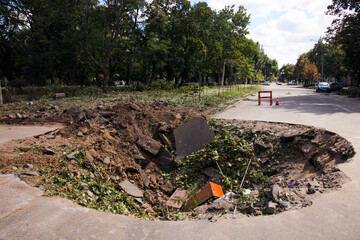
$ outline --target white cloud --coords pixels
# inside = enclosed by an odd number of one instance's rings
[[[256,22],[259,25],[250,25],[250,33],[249,37],[263,45],[266,53],[271,58],[277,59],[280,67],[284,64],[289,63],[295,63],[299,55],[310,50],[318,39],[325,34],[326,28],[331,25],[332,17],[324,14],[326,10],[327,5],[331,4],[331,0],[265,0],[227,0],[223,1],[213,0],[209,0],[209,6],[215,9],[219,10],[228,5],[233,5],[237,6],[242,5],[246,8],[251,15],[252,22]]]

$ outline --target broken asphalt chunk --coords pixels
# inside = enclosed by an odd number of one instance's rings
[[[134,185],[127,180],[124,181],[120,183],[119,184],[120,187],[128,194],[135,197],[143,197],[143,194],[141,190],[140,190]]]
[[[183,205],[187,197],[187,192],[186,190],[182,190],[176,189],[176,190],[172,195],[168,201],[166,202],[166,206],[171,207],[178,209],[180,209]]]
[[[144,150],[150,153],[155,156],[156,155],[158,154],[162,146],[163,145],[159,142],[150,137],[146,136],[141,136],[137,142],[138,145]]]
[[[200,117],[196,117],[186,122],[184,125],[180,126],[174,130],[174,134],[176,147],[176,150],[178,153],[176,160],[181,160],[184,156],[189,155],[205,147],[205,145],[211,141],[215,137],[215,133],[209,128],[205,119]]]

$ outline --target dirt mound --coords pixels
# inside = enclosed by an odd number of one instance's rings
[[[336,166],[354,155],[352,147],[346,140],[335,134],[327,131],[303,126],[246,121],[212,121],[211,125],[216,132],[225,129],[234,135],[248,141],[256,156],[264,174],[269,178],[261,185],[255,179],[246,183],[251,192],[247,195],[240,191],[227,194],[223,201],[213,202],[213,199],[195,209],[193,213],[183,213],[169,209],[164,205],[171,195],[179,185],[176,180],[184,176],[173,176],[178,166],[175,160],[173,129],[194,117],[201,116],[201,111],[197,110],[181,108],[166,102],[156,102],[152,104],[143,104],[132,102],[124,103],[120,102],[111,107],[101,103],[94,109],[84,109],[75,106],[60,113],[55,107],[48,106],[32,116],[7,116],[1,119],[2,123],[62,122],[66,127],[38,137],[6,143],[0,147],[0,173],[16,173],[32,185],[40,187],[50,196],[56,195],[68,198],[79,204],[99,210],[151,218],[156,216],[161,219],[172,220],[188,218],[212,218],[227,211],[257,215],[265,213],[270,214],[309,205],[313,197],[332,188],[340,187],[346,178]],[[222,178],[217,166],[207,166],[199,170],[199,182],[216,181],[224,186]]]

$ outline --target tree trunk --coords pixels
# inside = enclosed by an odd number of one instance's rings
[[[109,75],[109,69],[105,67],[103,70],[104,77],[103,82],[103,91],[106,92],[108,91]]]
[[[3,103],[2,89],[1,86],[1,80],[0,83],[0,105],[4,104]]]
[[[224,60],[223,64],[222,73],[221,84],[219,85],[224,86],[224,81],[225,71],[225,67],[226,61]]]

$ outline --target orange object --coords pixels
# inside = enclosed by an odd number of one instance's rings
[[[279,102],[277,97],[276,104],[274,105],[279,105]]]
[[[189,211],[190,209],[194,208],[199,205],[203,203],[212,197],[222,197],[224,194],[221,186],[217,184],[211,182],[207,182],[196,194],[196,195],[187,200],[187,202],[184,208],[185,211]]]

